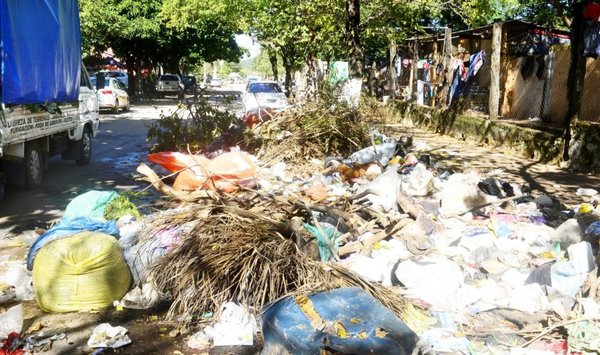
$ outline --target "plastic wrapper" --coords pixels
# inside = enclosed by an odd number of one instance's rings
[[[23,325],[23,310],[21,305],[17,305],[9,309],[5,312],[0,315],[0,340],[6,339],[10,333],[20,333]]]

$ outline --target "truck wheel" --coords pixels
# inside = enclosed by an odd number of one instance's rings
[[[76,165],[85,165],[89,163],[91,159],[92,151],[92,136],[90,130],[86,127],[84,130],[81,140],[79,142],[80,155],[80,159],[76,160]]]
[[[34,141],[30,142],[27,142],[25,148],[25,157],[24,161],[25,175],[25,183],[26,187],[31,188],[39,186],[42,182],[43,160],[40,147],[38,143]]]

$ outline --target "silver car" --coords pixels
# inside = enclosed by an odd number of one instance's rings
[[[247,84],[243,99],[246,112],[256,109],[271,109],[277,111],[283,110],[289,107],[289,103],[280,86],[275,81],[252,81]]]
[[[164,74],[159,77],[156,86],[156,92],[160,98],[166,95],[176,95],[182,99],[184,95],[185,87],[179,75],[175,74]]]

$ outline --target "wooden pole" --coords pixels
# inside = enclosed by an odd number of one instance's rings
[[[502,22],[497,22],[493,24],[492,43],[491,64],[490,73],[489,96],[488,108],[489,110],[489,118],[493,120],[498,118],[500,97],[500,70],[502,35]]]
[[[390,45],[390,54],[389,73],[390,79],[389,77],[390,86],[389,84],[390,92],[390,97],[392,100],[395,99],[396,87],[396,73],[395,66],[396,60],[397,46],[396,44],[393,40]]]
[[[413,44],[412,56],[411,73],[410,71],[409,88],[410,96],[409,101],[411,101],[415,100],[415,83],[417,75],[418,50],[418,42],[416,39]]]
[[[439,60],[438,43],[437,38],[434,38],[433,47],[433,64],[430,69],[431,73],[430,74],[430,84],[432,88],[436,88],[437,78],[437,72],[436,68],[439,62]],[[431,106],[434,107],[436,106],[436,102],[437,94],[436,92],[432,97],[432,101]]]
[[[573,20],[571,26],[571,61],[569,69],[567,88],[568,112],[564,127],[564,143],[563,160],[570,160],[569,151],[569,146],[571,139],[571,135],[572,127],[576,124],[579,117],[585,77],[586,67],[586,59],[583,57],[584,43],[583,33],[584,31],[583,11],[585,3],[578,2],[573,5]]]
[[[442,93],[443,97],[442,101],[447,108],[448,96],[449,90],[452,83],[453,75],[453,58],[452,35],[452,28],[446,28],[445,32],[444,45],[445,51],[444,55],[445,77],[445,83],[443,87]]]

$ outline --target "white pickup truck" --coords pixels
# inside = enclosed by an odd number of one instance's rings
[[[81,63],[81,39],[77,0],[68,0],[57,2],[3,1],[0,4],[2,66],[0,89],[1,104],[0,111],[0,188],[6,183],[25,185],[31,187],[41,184],[43,172],[50,156],[61,154],[63,159],[74,160],[82,166],[90,161],[92,150],[92,139],[98,133],[99,113],[96,91],[91,85],[86,69]]]
[[[2,105],[0,116],[0,173],[4,173],[5,182],[33,187],[41,185],[43,172],[47,167],[47,162],[49,157],[59,154],[66,160],[75,160],[78,165],[85,165],[90,161],[92,150],[92,138],[97,135],[99,124],[99,112],[96,91],[91,84],[84,67],[81,72],[79,99],[78,103]]]

